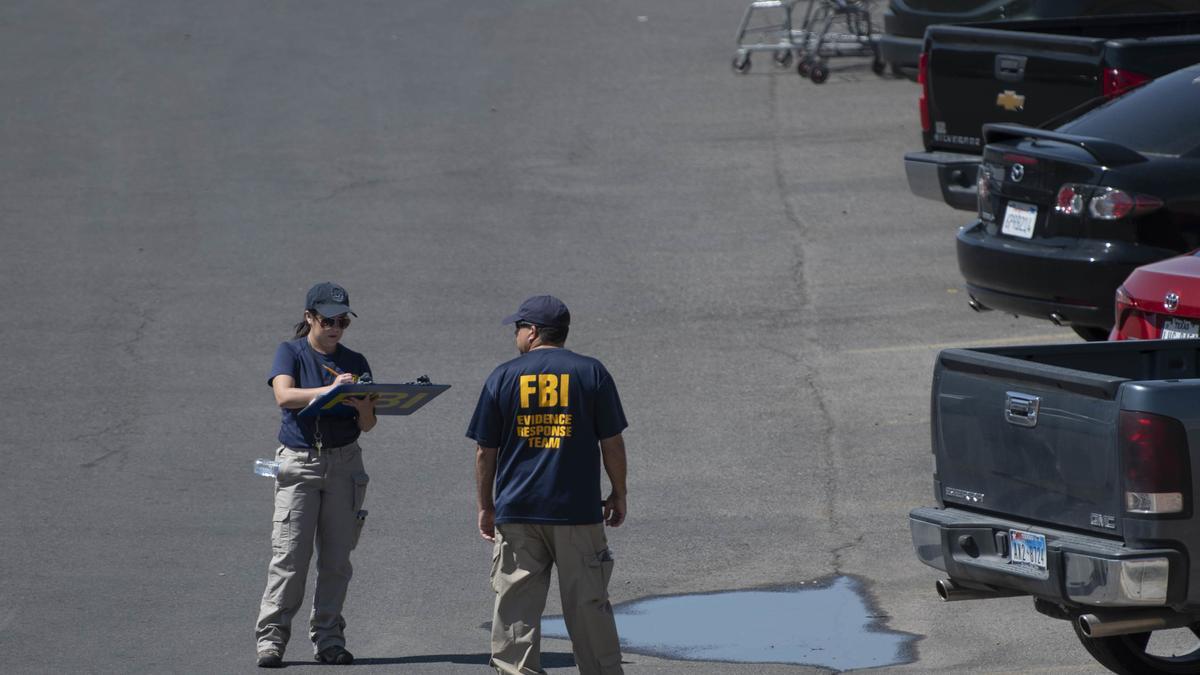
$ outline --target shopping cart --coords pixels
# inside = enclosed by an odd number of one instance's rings
[[[872,19],[874,0],[753,0],[743,16],[736,40],[737,47],[732,63],[733,72],[744,74],[751,69],[751,54],[755,52],[771,52],[776,66],[786,68],[796,61],[798,74],[819,84],[825,82],[829,77],[828,59],[842,57],[872,57],[872,71],[881,76],[886,68],[879,51],[879,37]],[[801,2],[806,4],[801,17],[797,11]]]

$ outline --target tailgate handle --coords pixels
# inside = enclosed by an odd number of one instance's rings
[[[1040,405],[1040,397],[1014,392],[1007,392],[1007,396],[1004,411],[1006,421],[1017,426],[1030,427],[1036,427]]]
[[[1023,82],[1024,72],[1026,65],[1027,57],[1023,56],[1009,55],[997,55],[995,58],[995,75],[996,79],[1006,82]]]

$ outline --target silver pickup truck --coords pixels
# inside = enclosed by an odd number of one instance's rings
[[[1194,498],[1199,492],[1192,464],[1200,464],[1200,339],[945,350],[939,354],[933,376],[931,421],[936,507],[916,508],[909,516],[915,554],[924,563],[944,573],[935,588],[946,602],[1024,595],[1032,597],[1038,612],[1070,621],[1083,645],[1102,664],[1117,673],[1200,673],[1200,531]]]

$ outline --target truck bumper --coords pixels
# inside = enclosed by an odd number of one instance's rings
[[[946,152],[912,152],[904,156],[906,174],[911,192],[918,196],[943,202],[957,209],[976,211],[978,207],[976,181],[980,157]]]
[[[924,507],[910,512],[910,527],[914,549],[923,563],[947,573],[952,580],[1035,596],[1058,604],[1103,607],[1159,607],[1183,604],[1186,567],[1184,556],[1174,549],[1128,549],[1122,542],[1073,532],[1061,531],[952,508],[941,509]],[[1045,535],[1047,567],[1044,571],[1009,561],[1008,540],[1010,529]]]

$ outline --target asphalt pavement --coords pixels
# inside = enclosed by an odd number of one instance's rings
[[[328,278],[346,286],[358,315],[344,342],[369,356],[377,381],[406,381],[423,374],[454,387],[411,418],[388,418],[364,438],[371,516],[358,551],[345,619],[356,672],[486,673],[490,547],[475,534],[473,447],[463,434],[481,383],[496,364],[514,355],[511,330],[498,322],[528,295],[550,291],[567,301],[575,318],[568,347],[603,359],[616,379],[629,419],[630,519],[609,535],[618,560],[611,591],[616,604],[653,596],[796,585],[847,574],[861,581],[886,628],[918,635],[910,663],[882,670],[915,673],[1098,671],[1067,625],[1035,614],[1028,598],[940,604],[934,591],[936,573],[915,561],[907,528],[908,510],[933,503],[928,416],[932,360],[940,347],[1077,340],[1048,323],[969,311],[954,261],[954,231],[971,216],[909,194],[900,156],[920,145],[914,83],[873,75],[863,60],[834,61],[830,82],[816,86],[759,58],[747,76],[731,74],[732,36],[746,3],[710,0],[312,2],[307,0],[92,3],[14,0],[0,5],[0,316],[4,468],[0,473],[0,647],[5,672],[252,672],[254,623],[270,548],[271,482],[251,474],[252,460],[273,452],[278,415],[265,382],[272,354],[300,317],[306,288]],[[818,673],[822,668],[697,662],[626,653],[627,673]],[[569,642],[546,640],[548,672],[573,672]],[[312,668],[302,618],[287,656],[292,668]]]

